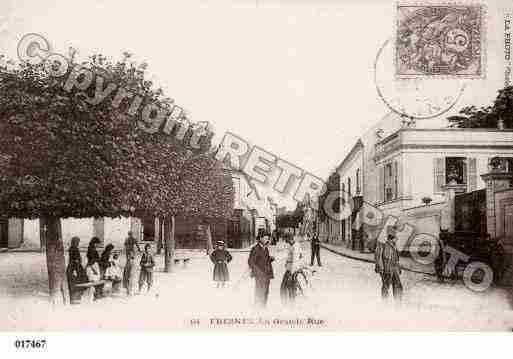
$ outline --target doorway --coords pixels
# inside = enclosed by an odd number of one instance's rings
[[[8,219],[2,218],[0,218],[0,248],[8,248]]]
[[[143,236],[142,240],[145,241],[155,241],[156,237],[155,224],[155,218],[151,216],[147,216],[149,217],[143,217],[142,219],[143,231]]]

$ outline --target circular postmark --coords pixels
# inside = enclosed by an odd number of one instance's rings
[[[445,79],[420,77],[410,78],[397,78],[394,73],[393,68],[393,49],[389,40],[386,40],[377,53],[374,65],[374,79],[377,93],[380,98],[389,109],[400,116],[416,120],[423,120],[436,118],[450,110],[455,106],[462,94],[465,88],[465,80],[461,79]]]

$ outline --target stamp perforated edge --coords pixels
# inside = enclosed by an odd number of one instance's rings
[[[476,80],[485,80],[487,77],[487,42],[488,24],[487,19],[488,13],[488,9],[487,5],[481,2],[472,1],[464,2],[445,2],[426,0],[421,2],[417,1],[397,1],[394,5],[394,10],[395,18],[393,22],[393,56],[394,78],[398,80],[418,79],[421,78],[428,79],[451,80],[455,79]],[[397,73],[397,32],[399,24],[399,6],[467,6],[473,6],[480,7],[481,15],[481,42],[480,46],[481,60],[481,65],[482,69],[480,75],[449,75],[445,74],[441,75],[423,75],[419,74],[405,75],[401,75]]]

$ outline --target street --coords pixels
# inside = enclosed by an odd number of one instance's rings
[[[185,269],[179,264],[171,274],[162,272],[163,256],[156,256],[155,287],[149,292],[129,298],[123,296],[102,299],[93,303],[76,305],[53,309],[49,309],[45,255],[37,253],[0,253],[0,304],[3,311],[0,321],[0,330],[119,329],[179,329],[210,328],[235,329],[239,328],[262,329],[305,329],[305,324],[317,329],[383,330],[505,330],[513,328],[513,312],[509,306],[507,292],[502,289],[493,289],[484,293],[472,292],[461,284],[438,284],[435,278],[405,271],[401,276],[405,292],[402,304],[398,305],[391,299],[383,302],[380,297],[380,282],[372,264],[348,259],[321,249],[322,268],[314,267],[315,272],[311,281],[312,287],[307,290],[304,297],[300,297],[294,307],[284,308],[279,298],[279,289],[284,270],[285,245],[280,243],[270,251],[277,258],[274,263],[275,277],[271,284],[268,308],[262,313],[253,308],[253,283],[247,270],[248,251],[232,251],[233,260],[229,265],[231,281],[226,289],[216,289],[212,281],[212,265],[204,253],[197,252]],[[302,243],[308,262],[310,254],[308,243]],[[311,319],[311,323],[298,325],[298,320]]]

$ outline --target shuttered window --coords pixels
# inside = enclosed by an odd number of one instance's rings
[[[356,174],[356,192],[358,195],[361,191],[360,176],[360,169],[357,169]]]
[[[378,197],[378,202],[380,203],[384,202],[385,184],[385,167],[383,166],[378,168],[378,187],[377,191]]]
[[[434,191],[435,193],[439,193],[443,191],[443,187],[445,184],[445,158],[435,158],[433,159],[434,163],[433,165],[434,171]]]
[[[394,161],[393,164],[393,198],[396,199],[398,198],[398,165],[397,161]]]
[[[477,175],[476,162],[476,158],[468,158],[467,161],[467,168],[468,166],[467,175],[468,176],[467,183],[467,189],[469,192],[477,189]]]

